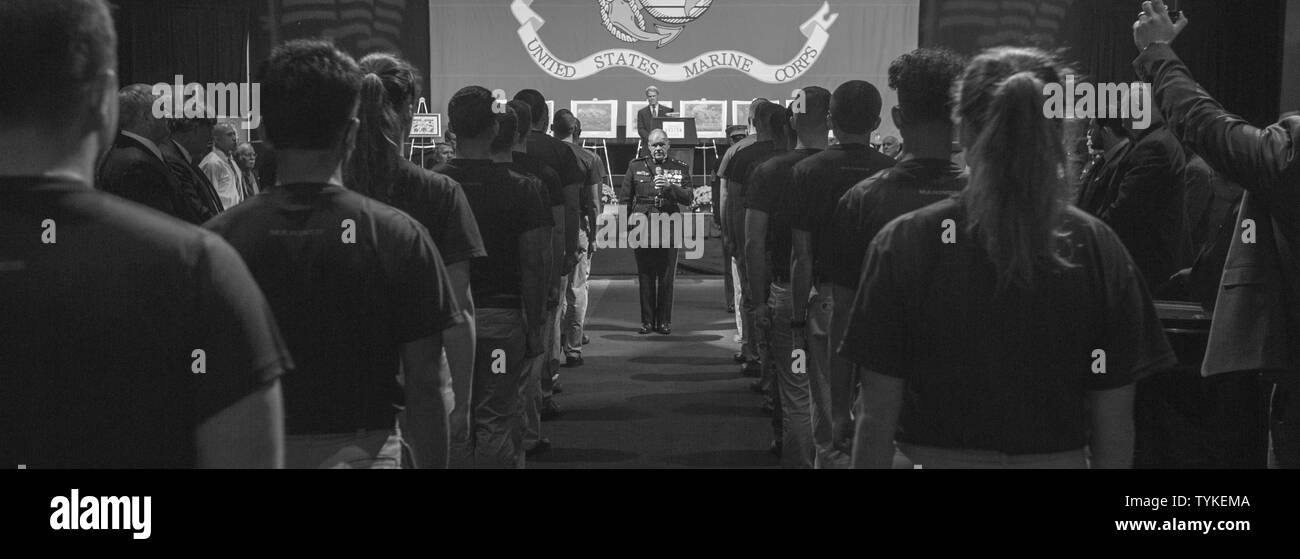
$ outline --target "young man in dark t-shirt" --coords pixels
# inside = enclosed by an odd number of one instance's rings
[[[287,460],[291,467],[399,468],[404,462],[420,468],[446,468],[448,457],[448,409],[453,405],[449,372],[441,367],[442,332],[463,320],[443,262],[426,229],[405,212],[346,189],[342,183],[342,166],[352,145],[362,75],[355,61],[325,41],[293,41],[276,48],[260,69],[266,130],[277,151],[277,184],[207,223],[206,227],[222,235],[240,252],[270,300],[298,362],[299,374],[286,381]],[[413,456],[403,456],[402,445],[409,443]],[[397,410],[406,408],[399,428]]]
[[[602,188],[606,180],[606,167],[601,157],[583,147],[580,139],[581,123],[569,110],[558,111],[551,128],[555,136],[566,144],[576,155],[581,169],[586,177],[579,195],[580,217],[578,230],[579,240],[579,257],[574,270],[570,273],[561,304],[562,308],[560,341],[567,366],[579,366],[583,364],[582,351],[588,295],[587,284],[592,258],[596,250],[595,241],[597,217],[601,212],[601,200]]]
[[[902,160],[893,167],[855,185],[839,199],[832,218],[830,278],[833,285],[834,308],[831,323],[831,341],[842,339],[856,292],[867,247],[881,228],[898,216],[950,197],[965,187],[966,177],[962,169],[950,160],[953,130],[950,88],[965,67],[961,58],[944,49],[919,49],[894,60],[889,69],[889,86],[897,91],[899,103],[892,111],[892,117],[903,138]],[[851,447],[852,429],[850,414],[856,379],[850,374],[830,378],[831,411],[839,457],[842,463]]]
[[[530,107],[531,129],[527,135],[527,152],[555,170],[563,184],[564,222],[563,226],[565,251],[563,260],[557,260],[558,274],[566,276],[576,262],[577,254],[577,226],[579,222],[579,192],[585,178],[582,173],[576,157],[563,142],[547,133],[547,127],[551,116],[545,99],[539,91],[531,89],[524,89],[515,94],[514,99],[527,103]],[[561,227],[557,221],[556,227]]]
[[[723,207],[725,235],[735,257],[738,274],[740,280],[742,329],[745,335],[741,353],[745,363],[741,373],[747,376],[759,376],[767,371],[759,363],[761,357],[757,349],[757,336],[749,335],[755,332],[754,318],[751,310],[745,310],[745,302],[753,303],[755,295],[749,292],[749,276],[744,256],[745,240],[746,182],[751,172],[761,163],[784,149],[775,145],[773,124],[777,114],[785,110],[779,105],[765,101],[759,101],[750,106],[756,132],[754,142],[740,151],[734,152],[725,169],[720,176],[725,182],[723,188],[726,192],[726,203]],[[764,378],[761,385],[770,385],[770,379]]]
[[[558,417],[562,412],[551,396],[554,384],[558,379],[561,354],[560,347],[560,306],[562,295],[566,290],[568,277],[575,267],[578,259],[578,229],[580,222],[580,192],[586,179],[576,156],[566,143],[546,132],[551,116],[546,100],[538,90],[524,89],[515,94],[514,99],[528,103],[530,108],[531,128],[527,135],[527,153],[554,169],[563,184],[563,224],[557,219],[556,228],[561,230],[564,250],[556,255],[554,272],[557,276],[552,287],[555,304],[553,316],[547,315],[552,325],[548,329],[544,340],[546,351],[546,370],[542,376],[543,414],[547,419]],[[547,301],[548,311],[551,307],[551,300]]]
[[[536,187],[534,196],[538,211],[545,214],[550,243],[544,258],[545,277],[550,281],[543,323],[550,326],[558,309],[558,294],[553,291],[558,277],[555,273],[557,255],[563,255],[563,233],[553,225],[562,222],[564,206],[561,198],[556,198],[561,186],[554,170],[537,158],[529,157],[526,151],[526,138],[530,127],[529,104],[513,99],[506,104],[505,112],[496,115],[498,130],[491,147],[494,161],[529,179],[530,184]],[[540,427],[546,404],[555,405],[550,398],[548,371],[546,353],[531,359],[523,372],[521,394],[523,405],[523,447],[526,455],[531,456],[550,449],[550,440],[541,437]],[[550,346],[551,328],[542,328],[538,335],[544,348]]]
[[[795,344],[808,349],[810,384],[813,388],[813,415],[823,422],[834,415],[834,404],[823,397],[834,397],[830,382],[838,374],[848,375],[849,364],[835,357],[830,333],[833,299],[830,277],[831,250],[835,243],[844,241],[831,233],[830,219],[841,196],[856,183],[894,164],[894,160],[870,148],[870,135],[880,124],[881,96],[873,84],[859,80],[852,80],[841,85],[833,92],[830,107],[830,125],[838,143],[800,162],[795,166],[792,184],[792,264],[793,316],[796,323],[806,320],[806,328],[794,329]],[[823,448],[824,467],[847,466],[847,457]]]
[[[795,355],[791,332],[798,324],[792,320],[790,291],[792,206],[790,185],[794,166],[804,159],[825,149],[827,142],[826,118],[828,113],[830,92],[820,87],[805,87],[803,91],[802,107],[793,114],[792,123],[799,139],[794,150],[775,155],[758,166],[747,178],[746,247],[745,256],[750,282],[749,291],[754,294],[758,331],[758,335],[767,337],[775,371],[783,423],[778,431],[783,437],[782,466],[786,468],[813,468],[815,463],[817,442],[830,440],[830,424],[816,421],[811,415],[811,396],[805,356]],[[815,430],[825,430],[825,437],[816,437]]]
[[[470,263],[473,259],[485,257],[486,251],[472,211],[459,184],[444,175],[427,170],[404,158],[399,156],[392,174],[391,205],[404,211],[425,226],[442,259],[458,304],[467,320],[445,332],[443,345],[448,367],[452,376],[455,405],[448,418],[452,440],[464,442],[468,436],[469,409],[472,393],[473,366],[476,328],[474,324],[475,311],[470,284]]]
[[[515,468],[524,466],[522,376],[530,360],[543,351],[540,339],[548,281],[545,258],[549,251],[551,221],[542,206],[539,183],[493,160],[492,145],[500,126],[494,113],[492,92],[476,85],[460,89],[448,104],[449,124],[458,137],[457,159],[435,169],[460,183],[473,211],[489,256],[473,261],[471,269],[473,294],[477,307],[478,342],[472,409],[473,434],[468,447],[455,449],[453,465],[486,468]]]
[[[0,72],[9,77],[44,68],[40,79],[0,81],[0,241],[0,456],[0,468],[104,468],[279,467],[282,463],[280,375],[294,367],[265,299],[238,255],[220,237],[149,208],[93,189],[91,184],[96,158],[111,143],[116,130],[116,38],[108,6],[100,0],[9,0],[0,4]]]

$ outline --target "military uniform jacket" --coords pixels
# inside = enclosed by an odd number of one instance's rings
[[[678,204],[689,204],[693,201],[694,193],[688,164],[670,157],[658,164],[648,157],[634,160],[630,163],[619,194],[620,201],[629,207],[629,213],[675,213],[679,211]],[[655,175],[660,171],[669,177],[669,185],[657,192],[655,188]]]

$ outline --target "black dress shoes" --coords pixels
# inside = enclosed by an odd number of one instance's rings
[[[656,333],[657,332],[664,335],[670,335],[672,331],[670,324],[665,323],[660,326],[656,329]]]
[[[642,325],[642,326],[638,332],[638,334],[645,335],[650,333],[653,329],[650,324],[647,323]]]

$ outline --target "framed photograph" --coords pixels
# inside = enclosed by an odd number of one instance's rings
[[[637,131],[637,114],[640,110],[648,105],[648,101],[643,100],[626,102],[625,127],[625,137],[631,139],[639,138]],[[674,109],[669,112],[675,112],[679,110],[678,105],[671,101],[660,99],[659,103],[664,106],[670,106]]]
[[[697,138],[724,138],[727,124],[727,101],[701,99],[694,101],[681,101],[681,117],[695,117]]]
[[[442,115],[438,113],[431,114],[414,114],[408,137],[413,138],[436,138],[442,136]]]
[[[582,101],[574,100],[570,102],[570,109],[581,125],[583,138],[595,138],[612,139],[617,137],[617,100],[594,100]]]
[[[748,125],[750,110],[751,100],[733,100],[731,103],[731,117],[730,124],[735,125]]]

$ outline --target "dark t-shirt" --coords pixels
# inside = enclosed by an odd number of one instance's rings
[[[528,154],[537,158],[555,170],[559,177],[563,186],[584,183],[585,177],[579,165],[576,156],[566,143],[554,137],[539,131],[530,131],[526,138]]]
[[[404,395],[395,381],[400,369],[400,345],[436,334],[464,320],[439,253],[424,227],[402,211],[341,187],[324,184],[290,184],[273,187],[216,217],[204,225],[227,239],[241,255],[269,300],[297,363],[298,371],[284,382],[285,427],[288,434],[338,433],[392,427],[396,406],[404,403]]]
[[[445,265],[449,265],[486,256],[486,251],[472,212],[461,188],[456,182],[443,175],[426,170],[402,158],[394,176],[392,205],[409,214],[425,226],[438,249]]]
[[[959,199],[949,199],[902,216],[886,226],[870,245],[862,278],[840,354],[867,369],[907,381],[898,439],[903,442],[947,448],[992,450],[1012,454],[1054,453],[1085,446],[1085,393],[1129,385],[1142,376],[1176,363],[1142,278],[1115,234],[1102,222],[1071,206],[1062,225],[1061,251],[1075,266],[1040,275],[1038,288],[1030,291],[1012,287],[998,294],[996,272],[980,242],[965,233],[966,217]],[[955,222],[956,243],[945,244],[941,238],[945,219]],[[1093,372],[1104,357],[1103,373]]]
[[[578,145],[566,142],[566,143],[578,158],[579,166],[585,177],[583,185],[579,192],[579,206],[584,215],[590,212],[599,212],[600,190],[605,181],[605,166],[601,157]]]
[[[739,184],[741,188],[735,192],[742,197],[748,196],[750,174],[762,163],[774,155],[786,150],[778,150],[772,141],[765,140],[756,142],[742,150],[734,154],[725,173],[722,177],[728,180]]]
[[[832,218],[839,200],[852,186],[884,169],[894,166],[896,161],[863,144],[838,144],[803,160],[795,167],[793,185],[793,211],[795,216],[793,228],[810,233],[813,252],[813,272],[815,281],[829,281],[832,270],[831,262],[833,245],[841,240],[834,238],[832,226]]]
[[[541,187],[537,180],[511,171],[505,164],[494,163],[489,160],[474,160],[458,158],[436,169],[460,183],[471,206],[488,252],[488,257],[474,260],[471,267],[471,287],[476,306],[487,308],[522,308],[521,285],[522,271],[519,250],[519,237],[531,230],[552,225],[552,217],[540,201],[537,194]]]
[[[544,162],[539,158],[529,153],[515,151],[512,155],[512,162],[507,165],[511,170],[524,175],[530,175],[540,180],[544,188],[544,192],[548,207],[564,205],[564,198],[563,189],[565,185],[554,168]]]
[[[44,179],[1,178],[0,183],[0,468],[12,469],[23,463],[29,468],[189,468],[198,466],[194,430],[203,422],[294,367],[268,304],[238,254],[218,236],[137,204],[78,185],[54,183]]]
[[[961,168],[948,160],[934,159],[910,159],[898,163],[893,167],[855,185],[840,200],[834,212],[832,238],[836,240],[832,248],[832,282],[856,291],[867,247],[880,229],[899,216],[950,197],[965,187],[966,177]]]
[[[821,151],[820,149],[805,148],[774,155],[758,166],[750,175],[747,187],[749,195],[746,199],[746,208],[764,212],[768,217],[766,241],[768,268],[774,281],[789,282],[791,278],[790,268],[792,240],[791,228],[792,224],[790,189],[794,165],[806,158]]]

